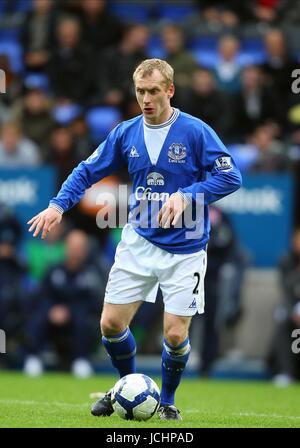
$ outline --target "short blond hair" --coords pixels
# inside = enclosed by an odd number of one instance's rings
[[[166,61],[156,58],[151,59],[147,59],[138,65],[133,74],[133,80],[135,84],[137,77],[144,77],[152,74],[155,69],[156,69],[160,72],[164,79],[164,82],[168,88],[174,81],[174,69]]]

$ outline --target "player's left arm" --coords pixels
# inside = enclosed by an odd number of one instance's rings
[[[202,141],[201,143],[200,160],[201,169],[210,172],[211,176],[203,181],[194,183],[187,187],[179,189],[179,193],[185,196],[186,202],[196,201],[203,196],[204,204],[208,205],[232,193],[240,188],[242,184],[242,176],[231,155],[214,130],[204,123],[201,137]]]
[[[158,216],[159,225],[164,228],[168,228],[172,225],[176,225],[181,215],[192,200],[199,201],[203,201],[207,205],[222,198],[223,197],[232,193],[242,186],[242,178],[240,172],[237,167],[228,150],[214,131],[208,125],[204,124],[201,136],[201,148],[199,156],[199,168],[211,173],[211,177],[204,181],[194,183],[187,187],[181,188],[170,196],[161,209]]]

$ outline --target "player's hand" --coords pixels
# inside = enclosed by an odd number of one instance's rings
[[[33,236],[34,237],[38,236],[41,231],[42,233],[41,238],[44,239],[54,226],[60,223],[62,219],[62,214],[57,210],[53,208],[49,207],[35,216],[26,223],[32,226],[27,230],[30,232],[34,231]]]
[[[186,208],[188,204],[183,198],[181,194],[177,192],[178,193],[173,193],[160,210],[158,216],[158,222],[160,227],[165,228],[170,228],[171,225],[174,226],[176,225],[180,217]]]

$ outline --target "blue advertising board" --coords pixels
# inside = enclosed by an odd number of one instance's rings
[[[24,230],[28,227],[26,224],[29,219],[36,214],[47,207],[50,199],[56,192],[56,171],[51,167],[40,167],[42,168],[0,169],[0,201],[10,207],[16,214]]]
[[[273,267],[277,266],[279,258],[288,250],[293,226],[294,183],[291,175],[285,174],[263,174],[243,175],[243,187],[233,194],[215,203],[229,215],[234,226],[238,237],[242,244],[249,252],[254,265],[260,267]],[[24,230],[27,230],[27,221],[33,216],[46,208],[50,200],[56,193],[56,171],[51,167],[43,167],[41,168],[11,169],[0,169],[0,200],[14,210],[22,225]],[[23,233],[28,236],[28,231]]]
[[[237,235],[242,244],[249,252],[254,265],[260,267],[273,267],[277,266],[279,259],[289,248],[293,225],[294,184],[292,176],[287,174],[263,174],[243,175],[243,187],[233,194],[215,203],[229,215],[237,233]]]

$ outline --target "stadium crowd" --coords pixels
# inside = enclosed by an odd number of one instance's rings
[[[5,72],[6,92],[0,95],[0,168],[53,166],[57,173],[57,188],[81,159],[88,157],[116,123],[140,114],[130,76],[139,62],[150,57],[162,57],[174,67],[176,92],[172,105],[204,120],[215,129],[230,150],[243,173],[264,172],[290,172],[296,175],[295,209],[299,211],[300,185],[300,97],[292,91],[292,73],[300,64],[300,3],[289,0],[209,1],[205,0],[185,1],[25,0],[0,0],[0,69]],[[64,223],[45,241],[24,239],[19,223],[3,203],[0,214],[0,328],[5,328],[13,355],[9,362],[16,366],[25,359],[25,370],[30,374],[38,374],[43,369],[36,356],[50,340],[71,364],[74,374],[84,375],[89,373],[88,359],[90,350],[97,342],[97,322],[100,306],[99,300],[120,234],[119,229],[100,231],[95,224],[96,210],[83,201],[68,214]],[[224,247],[218,248],[218,239],[211,246],[211,258],[222,273],[221,264],[234,259],[236,267],[242,265],[231,236],[228,241],[228,256],[224,257]],[[205,348],[208,361],[203,370],[207,371],[217,355],[217,336],[212,335],[215,321],[208,321]],[[156,310],[146,316],[138,313],[135,325],[141,339],[160,310]],[[127,172],[122,171],[108,180],[109,187],[128,182]],[[216,295],[215,270],[207,274],[207,286],[211,296]],[[230,319],[239,315],[240,305],[237,297]],[[300,225],[300,212],[295,217],[295,227]],[[242,275],[240,271],[236,285],[240,284]],[[66,348],[66,341],[72,341],[72,347]],[[217,208],[214,219],[219,222]]]

